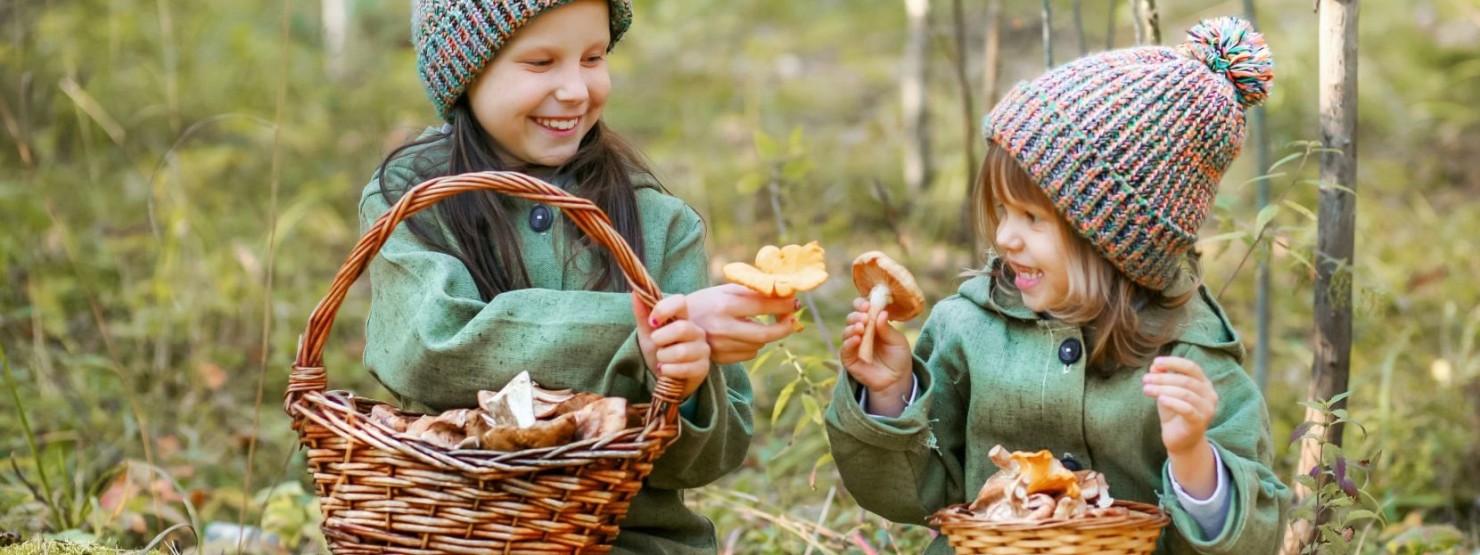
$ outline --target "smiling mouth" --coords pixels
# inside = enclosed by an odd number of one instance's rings
[[[1023,266],[1013,263],[1009,263],[1018,278],[1027,281],[1035,281],[1041,279],[1043,276],[1043,272],[1037,269]]]
[[[551,118],[533,117],[532,120],[537,124],[543,127],[558,131],[567,131],[576,127],[580,123],[581,117],[565,118]]]

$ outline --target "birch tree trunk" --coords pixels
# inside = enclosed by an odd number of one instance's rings
[[[928,76],[929,0],[905,0],[908,30],[901,82],[902,109],[906,138],[904,161],[904,176],[906,187],[912,196],[925,190],[931,181],[933,170],[930,158],[928,114],[925,104],[926,87]]]
[[[1309,398],[1325,400],[1348,390],[1352,328],[1352,277],[1356,191],[1357,56],[1359,0],[1321,0],[1319,7],[1319,107],[1323,146],[1330,150],[1321,154],[1317,249],[1313,259],[1317,268],[1314,296],[1315,329],[1313,362]],[[1315,539],[1315,522],[1293,522],[1286,538],[1283,553],[1295,553]],[[1308,439],[1302,445],[1298,473],[1319,464],[1319,443]],[[1321,431],[1326,441],[1339,446],[1343,439],[1343,425],[1335,423]],[[1312,492],[1297,486],[1295,494],[1302,499]],[[1345,408],[1349,398],[1333,405],[1333,409]],[[1310,411],[1307,417],[1320,418]]]
[[[1002,29],[1002,0],[989,0],[987,15],[987,33],[985,38],[983,83],[984,95],[984,111],[989,112],[997,101],[999,92],[1000,56],[1000,41]]]
[[[1138,7],[1137,15],[1140,20],[1137,25],[1138,32],[1145,34],[1138,37],[1138,44],[1157,45],[1161,44],[1161,32],[1159,26],[1159,16],[1155,0],[1132,0]]]
[[[343,77],[346,66],[345,61],[348,27],[348,11],[347,0],[322,0],[322,21],[325,44],[325,70],[329,77],[336,80]]]

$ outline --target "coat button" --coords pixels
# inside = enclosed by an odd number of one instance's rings
[[[529,217],[529,224],[532,230],[536,232],[542,233],[550,229],[553,220],[552,216],[551,209],[544,205],[536,205],[531,211]]]
[[[1065,468],[1071,471],[1078,471],[1083,470],[1083,466],[1072,455],[1066,454],[1061,460],[1061,462]]]
[[[1058,350],[1058,355],[1061,362],[1066,365],[1071,365],[1075,363],[1080,359],[1082,352],[1082,344],[1078,338],[1070,338],[1062,342]]]

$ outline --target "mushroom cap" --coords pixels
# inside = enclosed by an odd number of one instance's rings
[[[1013,452],[1012,456],[1018,463],[1020,469],[1020,478],[1028,494],[1041,493],[1063,493],[1067,495],[1078,497],[1080,493],[1077,476],[1062,465],[1063,464],[1046,449],[1034,453],[1022,452]]]
[[[725,265],[722,271],[728,281],[743,285],[763,295],[780,298],[789,297],[797,292],[812,290],[828,278],[823,250],[815,240],[804,245],[789,245],[780,248],[768,245],[759,250],[754,265],[738,262]]]
[[[858,256],[853,263],[853,280],[860,294],[867,297],[875,285],[883,283],[889,287],[892,301],[884,308],[893,321],[907,321],[919,315],[924,308],[924,296],[909,271],[880,251],[869,251]]]

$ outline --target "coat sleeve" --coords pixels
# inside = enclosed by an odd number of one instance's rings
[[[647,482],[654,487],[668,489],[687,489],[706,485],[736,469],[744,462],[753,433],[752,390],[744,365],[737,364],[711,365],[708,377],[687,402],[695,403],[692,415],[680,418],[680,435],[655,462]],[[692,209],[684,207],[679,222],[686,229],[665,255],[665,268],[657,270],[668,276],[673,289],[664,291],[687,293],[707,286],[707,255],[704,249],[704,223]],[[655,379],[651,373],[643,372],[647,380]]]
[[[857,399],[860,385],[842,370],[825,418],[831,451],[845,486],[861,506],[892,521],[925,526],[931,513],[964,499],[964,461],[967,402],[963,391],[969,391],[965,369],[960,367],[964,357],[954,342],[939,334],[943,328],[939,308],[926,323],[914,351],[914,373],[921,389],[920,396],[897,418],[867,416]]]
[[[1218,536],[1210,538],[1204,537],[1200,526],[1182,505],[1170,487],[1171,481],[1169,463],[1162,468],[1163,483],[1168,484],[1161,498],[1171,517],[1175,534],[1169,534],[1167,540],[1172,552],[1214,554],[1273,553],[1280,549],[1292,492],[1271,469],[1274,452],[1267,409],[1261,394],[1234,357],[1226,352],[1193,345],[1185,345],[1171,354],[1197,361],[1212,382],[1219,396],[1218,408],[1207,432],[1207,437],[1228,470],[1230,503],[1228,511]]]

